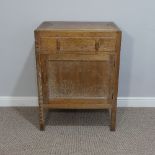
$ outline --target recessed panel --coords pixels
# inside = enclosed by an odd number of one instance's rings
[[[49,85],[48,83],[49,95],[49,99],[56,98],[84,98],[101,97],[107,99],[107,98],[111,98],[112,92],[111,93],[112,81],[112,62],[108,61],[70,61],[72,60],[66,61],[59,61],[52,60],[48,61],[48,79]]]

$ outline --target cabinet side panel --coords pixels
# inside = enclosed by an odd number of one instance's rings
[[[119,75],[119,71],[120,61],[120,54],[121,44],[121,40],[122,32],[120,31],[121,32],[117,32],[116,48],[115,65],[115,69],[114,74],[115,77],[114,80],[115,78],[114,83],[114,100],[116,101],[117,100],[118,90]]]

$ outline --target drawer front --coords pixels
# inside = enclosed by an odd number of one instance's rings
[[[63,38],[45,37],[44,38],[40,38],[40,50],[43,51],[49,51],[49,53],[60,53],[58,52],[65,53],[91,53],[98,52],[111,51],[111,52],[115,50],[116,40],[115,38],[100,38],[79,38]]]
[[[87,38],[62,38],[64,39],[59,39],[59,50],[63,52],[73,52],[88,51],[95,51],[95,39]]]

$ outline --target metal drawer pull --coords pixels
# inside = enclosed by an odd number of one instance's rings
[[[57,50],[60,51],[60,42],[61,41],[57,40]]]
[[[100,47],[100,42],[98,41],[95,42],[95,47],[96,51],[98,51]]]

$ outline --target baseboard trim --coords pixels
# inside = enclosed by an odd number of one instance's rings
[[[17,106],[21,107],[25,107],[38,106],[38,98],[36,97],[17,97],[5,96],[1,96],[0,99],[0,107],[13,107]],[[155,97],[118,97],[118,107],[155,107]]]
[[[36,97],[28,97],[30,96],[26,97],[17,97],[5,96],[1,96],[0,99],[0,107],[17,107],[15,106],[19,107],[17,106],[22,107],[37,106],[38,100],[38,98]]]
[[[155,97],[118,97],[118,107],[155,107]]]

